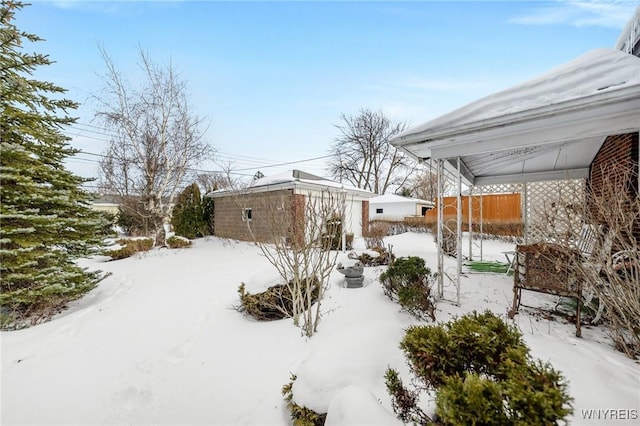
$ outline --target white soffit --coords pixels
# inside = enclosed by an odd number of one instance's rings
[[[586,171],[607,135],[640,131],[640,58],[612,49],[596,49],[544,75],[512,88],[481,99],[457,110],[398,135],[390,142],[417,158],[452,159],[460,156],[466,169],[466,180],[476,184],[481,182],[504,183],[586,176]]]

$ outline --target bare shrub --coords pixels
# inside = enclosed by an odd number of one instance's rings
[[[384,222],[376,221],[372,221],[369,225],[369,229],[364,237],[366,249],[373,249],[377,247],[384,247],[383,238],[389,235],[390,224]]]
[[[602,180],[598,186],[592,185],[588,192],[587,211],[595,222],[601,223],[604,234],[600,241],[602,253],[599,257],[600,265],[579,265],[578,273],[606,308],[605,314],[609,322],[611,333],[617,347],[631,357],[640,355],[640,201],[638,195],[638,176],[632,165],[618,164],[602,169]]]
[[[321,301],[329,280],[329,275],[335,266],[338,252],[330,249],[335,236],[329,234],[336,229],[336,219],[346,217],[346,194],[323,191],[305,194],[291,194],[274,197],[263,197],[260,209],[261,221],[246,220],[248,230],[264,256],[276,269],[291,296],[291,316],[295,324],[301,327],[305,335],[310,337],[316,332],[320,318]]]
[[[633,164],[620,162],[600,168],[598,182],[593,182],[583,190],[581,184],[566,188],[556,199],[546,203],[539,215],[541,219],[533,225],[540,228],[547,242],[552,242],[555,249],[571,260],[567,265],[568,287],[578,286],[587,302],[591,300],[599,302],[601,312],[608,321],[608,326],[616,347],[632,358],[640,355],[640,200],[638,196],[638,174]],[[592,243],[578,236],[585,235],[585,227],[591,227],[595,236]]]

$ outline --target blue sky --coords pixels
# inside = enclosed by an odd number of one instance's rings
[[[172,62],[188,85],[194,111],[208,121],[207,141],[218,150],[218,163],[201,164],[201,169],[220,170],[220,164],[229,164],[234,171],[251,175],[259,169],[267,175],[293,167],[324,175],[324,160],[305,161],[292,165],[277,165],[325,156],[338,133],[335,127],[341,114],[355,114],[362,108],[381,110],[395,120],[417,125],[480,98],[536,76],[595,48],[613,46],[639,1],[470,1],[387,1],[351,2],[303,1],[228,2],[210,1],[108,1],[34,1],[17,14],[17,27],[45,38],[32,49],[49,55],[57,64],[39,70],[36,76],[68,88],[68,97],[83,104],[76,112],[80,123],[69,130],[73,146],[90,153],[103,153],[108,137],[94,120],[95,106],[90,97],[102,88],[100,75],[106,70],[97,46],[102,46],[133,83],[140,75],[137,63],[139,46],[160,64]],[[96,156],[80,155],[68,163],[70,169],[83,176],[97,176]]]

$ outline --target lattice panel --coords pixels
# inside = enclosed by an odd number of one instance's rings
[[[512,193],[517,192],[522,192],[523,188],[523,184],[515,183],[517,184],[499,184],[479,186],[473,186],[472,190],[474,194],[478,194],[481,192],[484,194]]]
[[[535,182],[527,184],[527,200],[525,208],[527,219],[527,242],[532,243],[543,241],[550,242],[566,242],[582,227],[580,209],[584,202],[585,198],[586,181],[582,178],[573,180]]]

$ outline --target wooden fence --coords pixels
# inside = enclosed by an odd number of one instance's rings
[[[521,201],[521,193],[511,193],[507,194],[490,194],[481,196],[477,195],[472,196],[473,222],[480,222],[480,211],[482,210],[482,221],[486,223],[491,222],[519,222],[522,220]],[[443,214],[445,218],[456,218],[457,213],[456,202],[456,196],[444,197],[444,210]],[[463,222],[468,223],[469,219],[469,196],[462,196],[462,210]],[[434,208],[425,215],[426,221],[431,222],[437,220],[437,208]],[[482,201],[482,209],[480,207]]]

